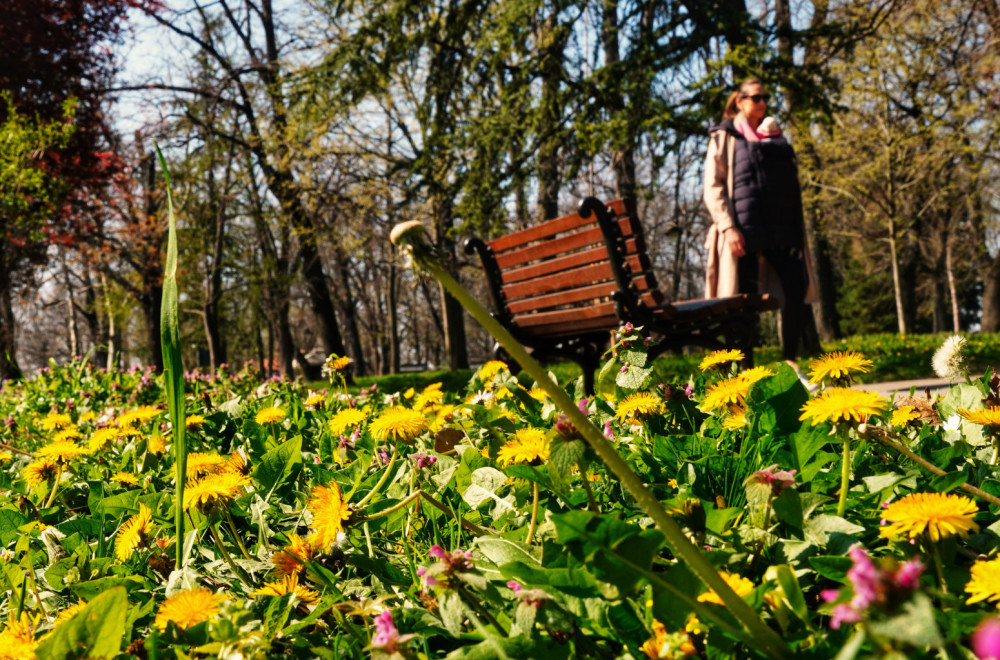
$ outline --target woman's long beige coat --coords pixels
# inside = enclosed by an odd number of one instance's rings
[[[705,245],[708,252],[705,286],[705,298],[733,296],[739,293],[737,264],[738,259],[730,250],[724,236],[724,230],[735,225],[735,212],[732,205],[734,145],[736,138],[724,129],[711,132],[705,166],[703,198],[713,222],[709,229]],[[768,266],[766,260],[761,258],[760,290],[784,301],[779,279]],[[805,302],[809,304],[819,301],[809,249],[804,249],[808,280],[808,285]]]

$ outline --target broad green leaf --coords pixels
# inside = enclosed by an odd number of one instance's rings
[[[122,587],[124,591],[130,592],[144,587],[145,581],[141,576],[135,575],[130,575],[124,577],[110,576],[76,584],[71,585],[69,588],[76,596],[84,600],[93,600],[97,595],[116,587]]]
[[[937,492],[946,493],[959,487],[968,481],[969,473],[962,471],[956,471],[935,477],[929,484],[929,488]]]
[[[302,439],[300,435],[288,440],[265,454],[258,462],[253,472],[253,478],[264,492],[270,493],[297,475],[302,466]]]
[[[939,647],[943,642],[934,615],[934,606],[929,597],[920,591],[916,591],[908,602],[904,603],[899,614],[883,619],[877,619],[869,622],[869,628],[873,633],[918,647]]]
[[[19,536],[18,528],[23,525],[29,522],[29,519],[18,511],[10,509],[0,509],[0,544],[7,545]]]
[[[120,653],[125,630],[126,612],[128,608],[127,590],[121,586],[108,589],[95,595],[82,610],[70,619],[57,626],[52,633],[44,638],[36,650],[37,658],[114,658]]]
[[[853,562],[849,557],[843,556],[817,556],[808,558],[808,562],[817,573],[828,579],[843,583],[847,582],[846,573],[853,566]]]
[[[539,560],[535,558],[527,547],[504,538],[483,536],[477,539],[475,545],[485,557],[499,567],[509,563],[517,561],[529,564],[541,565]]]

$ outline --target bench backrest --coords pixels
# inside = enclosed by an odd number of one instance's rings
[[[614,328],[618,323],[612,294],[621,291],[633,306],[640,300],[648,306],[663,302],[653,273],[633,200],[617,200],[604,204],[593,198],[587,198],[577,212],[500,237],[487,243],[497,271],[490,276],[499,283],[500,313],[524,334],[558,337]]]

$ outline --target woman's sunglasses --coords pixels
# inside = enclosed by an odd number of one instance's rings
[[[762,94],[750,95],[741,96],[741,100],[744,99],[751,99],[754,103],[758,103],[762,102],[767,103],[770,99],[770,95],[766,93]]]

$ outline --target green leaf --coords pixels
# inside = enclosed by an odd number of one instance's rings
[[[647,360],[647,353],[644,349],[640,350],[634,349],[627,349],[619,352],[618,358],[620,362],[636,367],[645,367]]]
[[[98,594],[79,612],[69,620],[57,626],[52,633],[44,638],[36,650],[36,655],[41,658],[114,658],[120,653],[125,630],[126,613],[128,606],[127,590],[122,587],[114,587]]]
[[[23,515],[18,511],[10,509],[0,509],[0,544],[7,545],[20,535],[18,528],[23,525],[29,522],[29,518]]]
[[[903,606],[900,613],[883,620],[877,620],[869,622],[869,628],[872,633],[919,647],[939,647],[943,642],[934,615],[934,607],[929,597],[918,590]]]
[[[288,440],[265,454],[257,464],[253,472],[253,478],[260,486],[262,490],[271,493],[287,481],[297,475],[302,466],[302,439],[300,435]]]
[[[839,556],[817,556],[808,558],[809,563],[816,572],[825,578],[842,583],[846,583],[846,572],[853,566],[853,562],[849,557]]]
[[[808,624],[809,620],[809,613],[805,598],[795,574],[791,567],[787,565],[780,565],[776,567],[777,581],[781,589],[785,602],[797,617]]]
[[[531,565],[541,565],[541,562],[532,555],[527,547],[504,538],[483,536],[477,539],[475,545],[482,552],[484,556],[499,567],[512,562],[521,562]]]
[[[90,601],[94,599],[100,594],[111,589],[120,587],[127,592],[131,592],[144,587],[145,581],[142,577],[134,575],[123,577],[109,576],[72,585],[69,587],[71,592],[81,599]]]
[[[937,476],[929,484],[930,489],[937,492],[946,493],[959,487],[967,482],[969,474],[963,471],[959,471]]]
[[[616,384],[620,387],[625,389],[636,390],[640,389],[648,377],[652,372],[652,368],[643,368],[635,366],[628,366],[625,371],[618,373],[615,380]]]
[[[893,486],[906,477],[905,476],[890,472],[885,474],[863,477],[863,481],[871,494],[880,493]]]

